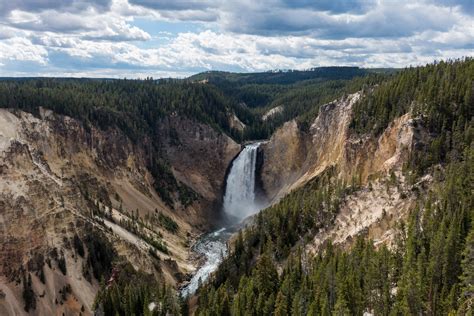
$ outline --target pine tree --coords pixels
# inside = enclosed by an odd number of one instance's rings
[[[352,315],[348,306],[348,302],[345,300],[344,295],[339,295],[337,300],[335,306],[333,313],[334,316],[348,316]]]
[[[275,304],[275,316],[285,316],[289,315],[288,311],[287,298],[283,292],[281,291],[279,292],[278,292]]]
[[[463,270],[461,278],[462,280],[462,290],[460,312],[466,313],[466,315],[474,313],[474,226],[472,226],[470,230],[469,234],[467,238],[463,254],[464,258],[462,262],[462,268]]]

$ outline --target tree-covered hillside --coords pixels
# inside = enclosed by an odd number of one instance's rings
[[[474,230],[474,120],[474,59],[464,59],[408,69],[396,74],[365,91],[366,96],[355,105],[351,132],[375,137],[395,118],[410,111],[414,117],[418,117],[429,135],[427,147],[415,147],[404,172],[412,175],[413,184],[428,172],[434,178],[430,194],[417,196],[416,206],[405,223],[398,223],[395,245],[391,250],[384,246],[376,247],[361,235],[348,251],[329,244],[322,247],[315,256],[310,256],[302,249],[317,231],[332,221],[338,210],[338,201],[357,187],[337,181],[330,170],[283,198],[278,204],[263,211],[256,217],[255,224],[239,234],[230,255],[222,264],[210,282],[199,290],[198,315],[361,315],[367,312],[377,315],[472,315],[474,308],[473,282],[474,278],[473,240]]]
[[[355,133],[366,133],[377,135],[381,133],[393,119],[411,111],[413,116],[422,118],[422,122],[432,138],[428,147],[423,150],[416,151],[411,163],[420,175],[427,168],[437,163],[456,162],[462,159],[463,151],[472,144],[474,133],[473,127],[474,107],[474,59],[468,57],[467,59],[435,63],[422,67],[410,68],[381,83],[355,106],[351,126]]]
[[[352,93],[362,88],[366,84],[372,85],[391,73],[396,71],[386,69],[370,70],[353,67],[321,67],[303,71],[281,71],[252,73],[207,72],[192,76],[188,80],[192,82],[204,82],[215,86],[236,104],[235,109],[237,115],[247,126],[243,134],[243,139],[266,139],[279,127],[285,122],[298,117],[301,122],[305,124],[316,115],[320,105],[331,101],[346,93]],[[263,114],[274,107],[281,107],[282,111],[273,115],[264,121],[262,119]]]
[[[229,125],[228,115],[232,110],[232,104],[214,87],[210,85],[185,83],[177,81],[168,83],[164,82],[157,83],[153,80],[113,80],[73,79],[57,79],[39,78],[35,79],[11,80],[0,81],[0,107],[17,108],[37,114],[39,106],[52,110],[57,113],[67,115],[92,124],[101,128],[119,127],[134,141],[144,136],[153,136],[157,129],[156,125],[164,116],[174,114],[183,115],[212,126],[231,135],[235,133]]]
[[[284,85],[293,84],[301,81],[319,79],[331,80],[342,79],[350,79],[357,76],[364,76],[369,71],[356,67],[319,67],[307,70],[280,70],[264,72],[250,73],[236,73],[213,71],[201,73],[188,78],[188,80],[194,81],[207,80],[211,83],[217,84],[227,82],[243,85],[256,84],[275,84]]]

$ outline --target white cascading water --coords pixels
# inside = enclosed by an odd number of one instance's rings
[[[255,143],[246,146],[239,155],[233,162],[232,166],[227,178],[226,188],[223,203],[223,209],[226,214],[238,219],[243,219],[257,212],[259,209],[255,199],[255,177],[257,153],[260,143]]]
[[[260,143],[255,143],[246,146],[241,152],[238,157],[234,160],[227,178],[226,188],[224,196],[223,207],[224,212],[234,219],[239,221],[261,210],[255,199],[255,178],[257,151]],[[186,286],[182,288],[181,295],[184,297],[194,294],[201,282],[205,282],[208,278],[217,268],[227,254],[227,241],[232,234],[231,229],[222,228],[201,238],[193,247],[194,251],[203,255],[206,259],[205,263],[199,268]]]

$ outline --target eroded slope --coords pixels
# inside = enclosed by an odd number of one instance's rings
[[[234,141],[206,125],[175,117],[161,123],[160,141],[163,145],[163,152],[181,186],[185,185],[194,194],[187,205],[182,205],[179,199],[175,199],[174,206],[164,202],[153,188],[154,180],[146,167],[148,158],[143,147],[149,143],[145,138],[141,144],[134,144],[118,129],[101,130],[85,126],[78,121],[41,109],[39,118],[24,112],[0,109],[0,226],[2,237],[0,244],[0,286],[4,297],[0,299],[0,314],[24,314],[25,292],[34,298],[28,309],[36,314],[74,314],[91,312],[94,297],[99,287],[98,279],[111,274],[113,260],[121,257],[135,267],[171,284],[175,284],[194,268],[188,257],[190,243],[197,234],[212,223],[213,206],[218,204],[227,165],[241,148]]]

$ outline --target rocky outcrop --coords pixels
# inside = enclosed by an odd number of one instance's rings
[[[344,246],[350,246],[355,237],[359,235],[364,235],[373,240],[375,245],[384,244],[391,248],[397,230],[396,226],[399,221],[408,216],[410,210],[415,206],[416,198],[402,173],[397,171],[392,173],[389,177],[384,176],[371,181],[369,185],[362,186],[357,190],[346,196],[339,207],[339,211],[334,221],[333,225],[324,228],[317,232],[312,241],[306,246],[309,251],[315,252],[327,241]]]
[[[360,95],[354,94],[321,107],[319,114],[312,124],[308,132],[302,132],[295,121],[290,121],[276,131],[268,143],[263,145],[264,161],[262,172],[262,177],[265,190],[270,199],[276,201],[288,192],[310,180],[323,171],[329,166],[338,164],[342,159],[348,136],[348,129],[350,121],[351,110],[353,103],[357,101]]]
[[[229,124],[230,128],[243,132],[246,126],[235,114],[229,114]]]
[[[306,132],[301,131],[295,121],[288,122],[274,133],[270,140],[262,146],[263,152],[263,164],[261,170],[262,185],[271,203],[275,203],[287,193],[313,179],[329,168],[334,167],[339,177],[347,183],[356,182],[361,190],[354,193],[341,206],[340,213],[332,226],[317,234],[313,246],[316,247],[326,240],[330,239],[337,243],[342,243],[363,232],[371,231],[374,239],[389,239],[386,230],[391,225],[379,226],[388,218],[393,222],[406,215],[413,203],[401,171],[403,165],[408,159],[411,150],[415,142],[422,142],[427,137],[415,119],[408,113],[394,120],[379,137],[351,134],[350,125],[353,105],[359,100],[362,94],[356,93],[334,101],[321,107],[318,115]],[[383,183],[389,183],[395,174],[398,175],[397,191],[390,192]]]
[[[224,134],[215,130],[209,126],[192,120],[175,116],[166,118],[158,124],[164,151],[167,159],[173,168],[173,172],[177,179],[183,182],[198,193],[208,201],[213,202],[218,201],[222,193],[222,188],[224,184],[226,170],[230,162],[240,152],[240,145]]]
[[[307,135],[300,131],[295,120],[286,123],[274,133],[269,141],[261,145],[263,156],[263,161],[261,169],[261,181],[267,198],[271,201],[277,200],[280,197],[289,192],[292,186],[301,176],[303,166],[307,156]]]
[[[262,115],[262,121],[265,121],[282,112],[283,112],[283,106],[277,106],[273,108],[272,108],[266,112]]]
[[[340,177],[347,181],[357,178],[359,182],[366,183],[368,178],[376,174],[386,172],[400,166],[410,152],[414,135],[414,120],[407,114],[393,121],[380,137],[376,138],[365,135],[361,136],[350,133],[349,125],[351,120],[352,107],[360,97],[360,93],[355,93],[322,106],[317,116],[311,125],[308,132],[304,132],[299,129],[295,121],[288,122],[274,133],[269,142],[263,145],[264,161],[262,169],[262,180],[264,189],[271,200],[276,201],[288,192],[297,187],[303,185],[331,166],[336,166]]]

